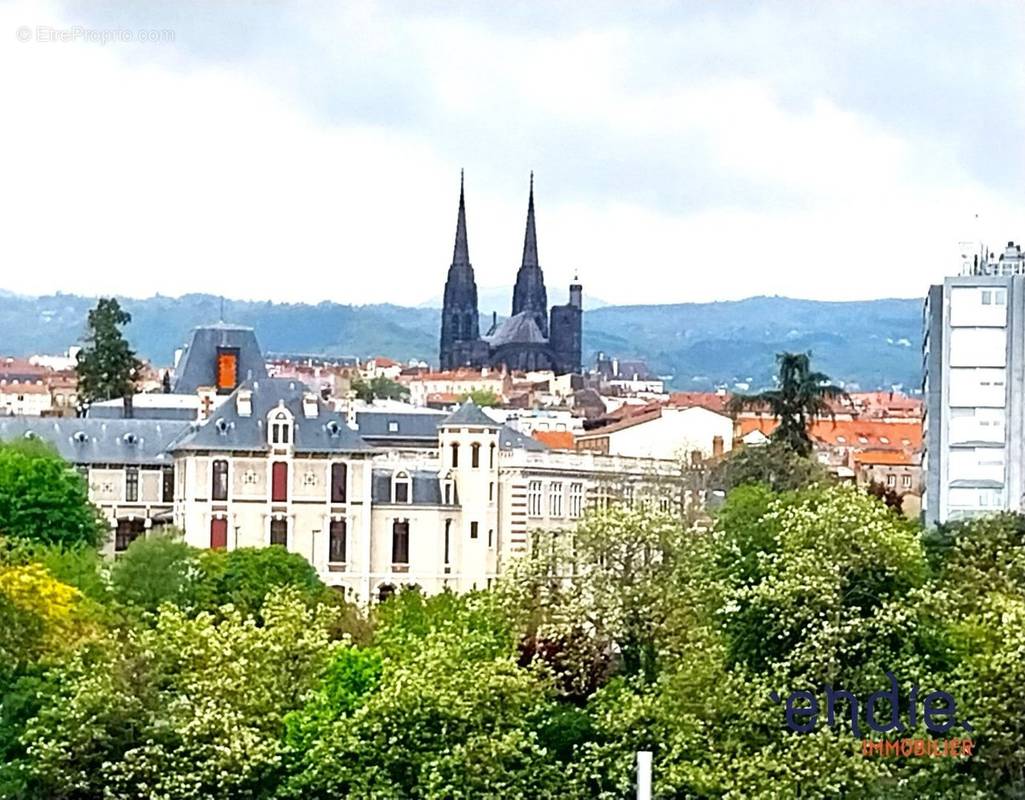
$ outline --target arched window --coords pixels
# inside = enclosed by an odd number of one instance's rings
[[[279,409],[271,412],[271,420],[269,428],[270,440],[270,444],[275,445],[286,445],[290,443],[292,438],[291,435],[292,423],[291,416],[285,409]]]
[[[392,501],[395,503],[412,503],[412,493],[411,480],[407,472],[397,472],[393,479],[393,496]]]
[[[494,443],[491,443],[489,449],[489,468],[494,468],[495,464],[495,451],[496,447]]]
[[[212,466],[212,476],[211,499],[218,501],[223,501],[227,500],[228,492],[228,462],[225,460],[214,460]]]
[[[444,505],[458,505],[458,496],[454,476],[452,472],[445,474],[442,480],[442,497]]]
[[[392,548],[392,565],[409,565],[409,524],[408,520],[394,520],[393,525]]]
[[[458,467],[459,455],[459,447],[458,443],[451,443],[451,466],[454,468]]]
[[[480,443],[474,442],[471,446],[471,466],[474,468],[479,468],[480,464]]]

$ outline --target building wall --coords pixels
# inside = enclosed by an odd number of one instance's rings
[[[724,450],[730,450],[733,438],[733,422],[730,418],[699,407],[682,409],[663,408],[659,417],[642,423],[604,433],[599,428],[593,435],[580,439],[578,447],[614,455],[672,460],[689,460],[691,452],[700,451],[704,459],[713,456],[715,438],[720,436]]]

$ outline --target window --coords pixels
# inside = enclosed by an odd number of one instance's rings
[[[635,504],[635,487],[632,485],[628,485],[624,487],[623,498],[623,503],[626,508],[633,508]]]
[[[283,519],[272,519],[270,525],[270,544],[287,547],[287,520]]]
[[[912,479],[910,475],[906,474],[902,476],[902,488],[907,489],[911,487],[912,483]]]
[[[223,501],[227,500],[228,494],[228,462],[225,460],[214,460],[212,467],[212,485],[211,496],[214,501]]]
[[[175,475],[173,466],[166,466],[162,468],[162,501],[166,503],[170,503],[174,501]]]
[[[395,595],[395,587],[390,584],[384,584],[379,587],[378,596],[379,603],[383,603]]]
[[[992,292],[989,290],[983,290],[981,294],[982,294],[982,300],[981,298],[982,305],[992,305]]]
[[[238,385],[238,350],[234,348],[218,348],[217,355],[217,367],[216,384],[218,394],[227,394],[233,391]]]
[[[534,517],[540,517],[542,509],[541,481],[530,481],[528,485],[528,515]]]
[[[583,505],[583,485],[580,483],[571,483],[569,491],[569,517],[578,518],[582,515]]]
[[[270,427],[271,443],[277,445],[288,445],[291,437],[291,423],[289,415],[283,411],[279,411],[274,416]]]
[[[227,545],[227,518],[216,518],[211,520],[210,533],[210,549],[226,549]]]
[[[451,519],[445,519],[444,544],[444,564],[450,564],[451,527],[452,523]]]
[[[493,529],[489,529],[488,534],[488,547],[489,549],[493,548],[494,533]]]
[[[329,562],[346,562],[346,524],[345,520],[331,520],[329,530]]]
[[[557,517],[563,516],[563,483],[552,483],[549,487],[549,512],[550,516]]]
[[[286,462],[279,462],[272,463],[272,487],[271,498],[272,502],[287,502],[287,478],[288,466]]]
[[[337,503],[342,503],[346,502],[347,477],[347,465],[343,463],[333,463],[331,469],[331,501]]]
[[[1006,305],[1006,290],[1002,289],[994,290],[994,305]]]
[[[896,476],[892,474],[887,476],[887,486],[892,488],[896,486]]]
[[[475,442],[471,446],[471,464],[472,468],[479,468],[480,464],[480,444]]]
[[[388,421],[388,431],[392,433],[397,433],[399,430],[399,425],[397,421]]]
[[[470,539],[478,539],[479,524],[477,521],[472,521],[470,525]]]
[[[459,447],[458,443],[451,443],[451,465],[453,468],[458,467],[459,459]]]
[[[495,486],[494,482],[489,482],[489,502],[494,502],[494,492]]]
[[[408,474],[401,472],[393,478],[393,503],[411,503],[411,482]]]
[[[130,543],[144,533],[144,521],[140,519],[126,520],[118,520],[115,536],[115,551],[122,552],[127,549]]]
[[[495,464],[495,451],[496,447],[494,443],[489,446],[489,468],[494,468]]]
[[[408,565],[409,561],[409,525],[408,521],[395,520],[393,523],[392,540],[392,563],[399,565]]]
[[[126,502],[137,502],[139,498],[139,472],[138,467],[127,467],[125,474],[125,496]]]

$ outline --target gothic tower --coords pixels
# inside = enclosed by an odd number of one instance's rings
[[[449,370],[464,364],[466,354],[473,349],[480,337],[477,287],[472,266],[469,260],[465,210],[463,175],[461,171],[460,193],[453,261],[448,271],[444,292],[440,346],[440,366],[442,370]]]
[[[521,265],[518,271],[514,291],[512,309],[513,316],[526,311],[532,317],[545,339],[549,336],[547,295],[542,271],[539,265],[534,214],[533,175],[531,171],[530,182],[530,189],[523,256]]]

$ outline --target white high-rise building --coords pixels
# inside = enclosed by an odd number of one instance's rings
[[[1025,509],[1025,291],[1025,252],[1011,241],[1002,252],[996,253],[980,247],[962,249],[962,273],[930,288],[924,312],[923,363],[926,403],[924,425],[925,493],[922,512],[927,525],[998,511]]]

